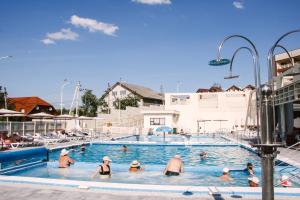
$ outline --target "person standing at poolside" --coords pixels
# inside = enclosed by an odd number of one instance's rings
[[[174,157],[170,159],[165,169],[164,170],[164,174],[168,176],[177,176],[184,172],[183,169],[183,163],[181,159],[180,155],[175,155]]]
[[[223,171],[223,175],[221,176],[220,177],[221,180],[224,181],[232,181],[232,178],[230,177],[229,170],[228,168],[225,168],[221,171]]]
[[[61,154],[60,152],[59,164],[59,168],[67,168],[72,164],[74,164],[74,160],[69,157],[68,154],[70,152],[65,149],[62,149]]]
[[[102,160],[103,160],[103,163],[97,168],[96,172],[93,176],[93,179],[98,173],[100,176],[100,178],[110,178],[111,176],[111,172],[110,165],[109,165],[112,160],[109,160],[111,159],[107,156],[104,156]]]

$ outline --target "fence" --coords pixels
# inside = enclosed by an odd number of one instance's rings
[[[14,133],[18,133],[20,135],[26,135],[30,134],[33,135],[36,133],[43,133],[55,131],[64,128],[63,123],[58,122],[54,121],[37,121],[21,122],[17,122],[11,121],[7,122],[1,121],[0,124],[0,132],[8,133],[10,135]]]

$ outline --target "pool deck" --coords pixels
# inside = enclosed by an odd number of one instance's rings
[[[210,200],[231,200],[235,199],[250,200],[262,199],[260,196],[255,196],[245,195],[241,196],[237,195],[210,195],[210,194],[198,196],[198,195],[185,196],[181,194],[166,194],[151,192],[142,192],[110,191],[90,189],[69,188],[56,186],[35,185],[31,184],[6,183],[0,182],[0,199],[19,200],[64,200],[68,199],[77,200],[104,200],[108,199],[113,200],[119,200],[123,199],[132,200],[155,200],[159,199],[170,200],[193,199]],[[299,197],[289,196],[275,196],[275,200],[294,200],[299,199]]]

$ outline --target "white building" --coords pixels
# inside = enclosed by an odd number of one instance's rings
[[[157,92],[149,88],[138,85],[122,82],[116,82],[113,86],[109,87],[102,96],[102,97],[108,105],[109,110],[110,110],[114,109],[113,102],[117,100],[117,99],[121,99],[130,96],[135,96],[139,98],[140,100],[138,104],[140,105],[138,106],[153,106],[157,105],[158,106],[163,104],[163,96]]]
[[[254,90],[249,89],[251,86],[246,86],[243,90],[239,90],[234,87],[230,87],[227,91],[209,92],[193,93],[165,93],[165,110],[147,111],[143,111],[144,117],[144,128],[145,132],[150,129],[155,130],[157,127],[165,125],[174,128],[180,133],[181,128],[185,132],[191,133],[204,132],[214,132],[220,130],[220,129],[229,131],[238,129],[242,129],[246,125],[256,125],[255,96]]]

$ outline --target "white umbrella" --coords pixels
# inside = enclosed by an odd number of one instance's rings
[[[41,113],[37,113],[28,115],[30,118],[41,119],[53,119],[54,117],[54,115],[48,114],[44,112],[39,112]],[[45,122],[45,126],[44,131],[46,135],[47,129],[47,125]],[[35,123],[34,125],[34,136],[35,134]]]
[[[22,113],[18,113],[16,114],[6,114],[0,115],[2,117],[23,117],[26,115]]]
[[[54,118],[54,115],[48,114],[44,112],[39,112],[41,113],[37,113],[28,115],[30,118],[43,119],[50,119]]]
[[[74,119],[75,117],[71,115],[67,114],[65,114],[61,115],[55,116],[55,119],[59,119],[60,120],[64,119],[64,127],[66,130],[66,124],[67,126],[66,120]]]
[[[14,114],[24,114],[21,112],[14,111],[12,110],[4,109],[0,109],[0,115],[4,115],[7,114],[5,115]]]
[[[93,120],[93,117],[81,116],[76,119],[83,120]]]
[[[74,116],[66,114],[62,114],[64,115],[60,115],[53,117],[56,119],[71,119],[76,118]]]

